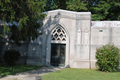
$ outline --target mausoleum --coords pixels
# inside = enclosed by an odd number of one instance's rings
[[[7,40],[8,39],[3,39],[2,42],[2,54],[4,54],[4,51],[10,49],[15,49],[20,51],[22,55],[20,61],[20,62],[32,65],[36,65],[53,66],[59,66],[75,68],[95,68],[95,63],[96,61],[95,56],[96,48],[98,48],[109,43],[113,43],[115,46],[120,47],[120,25],[120,21],[91,21],[91,12],[76,12],[58,9],[59,10],[55,10],[44,12],[44,13],[48,15],[46,17],[43,21],[43,25],[39,31],[40,32],[42,32],[42,35],[39,35],[39,37],[33,41],[29,42],[31,43],[26,42],[20,43],[24,44],[20,47],[10,42],[6,42]],[[5,37],[8,37],[6,34]]]

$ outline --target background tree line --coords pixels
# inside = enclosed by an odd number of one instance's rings
[[[99,20],[120,20],[120,13],[119,15],[120,11],[119,12],[120,8],[120,1],[118,0],[51,0],[51,1],[49,0],[47,1],[46,10],[57,9],[62,9],[74,11],[81,12],[91,12],[92,14],[92,19],[93,21],[97,20],[101,21]]]

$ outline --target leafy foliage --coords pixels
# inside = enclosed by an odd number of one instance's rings
[[[96,56],[97,62],[96,63],[100,70],[103,71],[110,71],[108,72],[116,71],[119,65],[119,57],[120,49],[119,48],[114,46],[114,45],[107,44],[107,45],[101,47],[97,49]]]
[[[87,6],[86,8],[87,4],[82,0],[70,0],[67,2],[68,6],[67,4],[67,9],[75,11],[87,11]]]
[[[33,36],[36,37],[40,34],[39,33],[37,30],[42,26],[42,23],[39,22],[38,24],[38,20],[40,20],[44,18],[45,14],[41,13],[44,11],[45,1],[46,0],[0,0],[0,20],[4,22],[3,23],[10,23],[14,25],[8,27],[7,24],[4,25],[4,33],[11,32],[12,34],[12,35],[10,39],[15,41],[18,45],[19,43],[19,41],[23,40],[23,41],[27,40],[31,40],[29,39]],[[15,25],[13,24],[14,20],[17,23],[19,23],[19,25]]]
[[[69,0],[47,0],[46,3],[45,9],[46,11],[50,10],[61,9],[66,9],[67,5],[66,2]]]
[[[92,12],[92,20],[120,20],[119,10],[120,8],[120,4],[119,0],[97,0],[98,2],[98,3],[90,7],[90,11]]]
[[[3,57],[4,57],[4,59],[5,63],[9,66],[11,66],[15,65],[15,62],[18,61],[18,60],[20,56],[20,52],[15,50],[9,50],[5,51],[5,53]]]
[[[69,0],[53,0],[54,8],[61,9],[66,9],[67,5],[66,2]]]

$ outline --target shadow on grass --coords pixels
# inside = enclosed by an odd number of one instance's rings
[[[14,75],[14,74],[23,72],[35,69],[42,68],[42,66],[38,66],[24,65],[18,65],[14,66],[5,66],[7,67],[3,66],[0,66],[0,73],[1,77],[0,78],[4,77],[8,75]]]

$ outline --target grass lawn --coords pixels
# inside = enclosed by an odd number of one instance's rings
[[[64,69],[54,72],[47,74],[42,76],[42,80],[120,80],[120,72],[103,72],[96,70],[82,69],[67,68],[65,69]]]
[[[0,71],[1,77],[3,77],[7,75],[11,75],[22,72],[35,69],[41,68],[41,66],[37,66],[27,65],[15,65],[17,66],[10,67],[6,67],[0,66]]]

